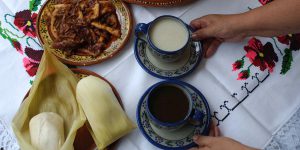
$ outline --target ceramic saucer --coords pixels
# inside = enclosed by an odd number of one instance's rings
[[[174,131],[170,131],[156,128],[155,126],[151,124],[148,118],[146,111],[146,100],[148,96],[150,90],[153,86],[148,89],[141,98],[139,102],[136,114],[138,126],[140,130],[149,142],[158,147],[162,149],[177,150],[188,149],[197,145],[193,141],[192,137],[197,134],[204,135],[208,135],[210,123],[210,110],[207,102],[203,95],[194,87],[189,84],[179,81],[170,81],[176,83],[181,82],[188,90],[191,95],[194,104],[193,108],[200,110],[206,114],[203,120],[203,124],[198,126],[186,125],[183,127]]]
[[[152,54],[150,50],[151,48],[148,44],[145,35],[138,35],[135,40],[135,56],[138,62],[143,69],[150,74],[156,77],[164,79],[173,79],[180,78],[190,73],[196,68],[200,61],[202,57],[202,47],[200,42],[194,42],[192,41],[188,44],[187,49],[182,57],[178,60],[174,62],[166,62],[162,60],[160,59],[162,58],[157,58]]]

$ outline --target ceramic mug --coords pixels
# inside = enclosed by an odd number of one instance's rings
[[[190,32],[190,27],[180,19],[174,16],[166,15],[157,18],[148,24],[142,23],[137,24],[135,31],[136,36],[139,37],[138,35],[141,33],[146,35],[147,41],[149,45],[149,48],[154,56],[166,62],[173,62],[179,59],[184,53],[186,49],[186,48],[190,42],[191,33]],[[174,31],[176,32],[171,32]]]
[[[199,110],[193,108],[194,103],[193,102],[191,96],[189,92],[185,87],[184,85],[179,82],[175,81],[162,81],[152,86],[152,87],[149,92],[148,96],[146,100],[146,112],[151,124],[160,129],[171,130],[175,130],[180,128],[187,124],[191,124],[196,126],[202,124],[203,120],[205,117],[205,113]],[[171,89],[176,89],[176,91],[169,91],[169,93],[174,93],[174,96],[180,97],[180,95],[176,94],[176,92],[180,92],[184,94],[186,98],[186,102],[182,101],[181,101],[179,105],[177,104],[175,105],[173,100],[173,106],[179,106],[180,107],[186,103],[188,103],[188,108],[186,112],[184,112],[184,115],[179,115],[180,116],[185,116],[175,121],[171,122],[160,119],[161,115],[157,115],[158,113],[162,113],[162,110],[154,111],[156,106],[162,107],[163,107],[164,111],[169,111],[171,108],[167,106],[162,106],[165,104],[154,104],[155,106],[153,106],[153,101],[158,101],[159,98],[157,96],[153,96],[154,94],[158,95],[157,94],[159,91],[161,95],[160,97],[165,99],[168,96],[163,93],[166,88],[167,87],[171,87]],[[177,114],[178,115],[178,113],[174,112],[169,112],[168,114],[176,115]],[[175,100],[176,97],[171,98],[169,97],[169,99]],[[173,108],[173,109],[173,111],[178,109],[178,107],[177,108]],[[154,99],[154,98],[158,98],[158,99]],[[167,118],[165,117],[165,119],[169,119]]]

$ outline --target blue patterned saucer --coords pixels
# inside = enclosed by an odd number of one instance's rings
[[[159,129],[152,125],[149,120],[146,111],[146,100],[148,96],[149,92],[152,87],[147,90],[141,98],[139,102],[136,114],[138,126],[140,130],[147,140],[154,145],[162,149],[173,150],[179,150],[188,149],[197,145],[193,141],[192,137],[197,134],[204,135],[208,135],[210,123],[210,110],[207,102],[203,95],[196,88],[189,84],[179,81],[169,81],[172,82],[177,83],[179,82],[185,86],[191,95],[194,105],[194,109],[198,109],[207,114],[203,120],[203,124],[198,126],[186,125],[179,129],[174,131]]]
[[[160,59],[162,58],[155,57],[151,52],[151,48],[148,44],[145,35],[139,34],[138,33],[138,38],[136,35],[135,42],[135,51],[134,49],[136,59],[142,68],[147,72],[153,76],[164,79],[174,79],[183,77],[187,75],[193,71],[198,65],[201,60],[202,56],[202,47],[200,42],[194,42],[192,41],[188,43],[187,49],[183,56],[178,60],[174,62],[167,62]]]

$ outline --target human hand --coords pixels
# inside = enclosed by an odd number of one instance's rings
[[[225,137],[219,137],[201,136],[195,136],[194,138],[194,142],[200,146],[189,149],[190,150],[256,150],[252,148],[242,144],[232,139]]]
[[[195,147],[188,150],[256,150],[240,143],[232,139],[224,137],[218,137],[220,136],[220,132],[218,127],[217,127],[213,121],[211,121],[210,128],[209,136],[194,136],[193,139],[196,144],[198,144],[198,147]]]
[[[203,48],[205,52],[205,57],[207,58],[213,55],[222,42],[227,41],[240,41],[246,37],[245,25],[244,27],[242,24],[241,18],[243,14],[237,14],[235,15],[208,15],[194,20],[190,22],[191,27],[196,31],[192,34],[192,39],[195,40],[203,40],[204,43]]]
[[[219,128],[214,124],[216,123],[211,120],[210,127],[209,136],[216,137],[220,136],[220,132]]]

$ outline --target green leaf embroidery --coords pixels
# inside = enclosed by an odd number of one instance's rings
[[[18,41],[17,40],[9,36],[7,33],[8,30],[4,28],[1,27],[2,23],[1,25],[1,20],[0,23],[0,36],[4,39],[10,40],[8,41],[10,42],[12,46],[14,46],[13,43],[14,41]]]
[[[287,48],[287,49],[284,50],[285,54],[283,58],[281,73],[279,74],[285,75],[291,68],[292,63],[293,59],[292,52],[291,50]]]
[[[37,11],[38,10],[38,6],[41,4],[41,0],[30,0],[29,5],[29,9],[32,11]]]

